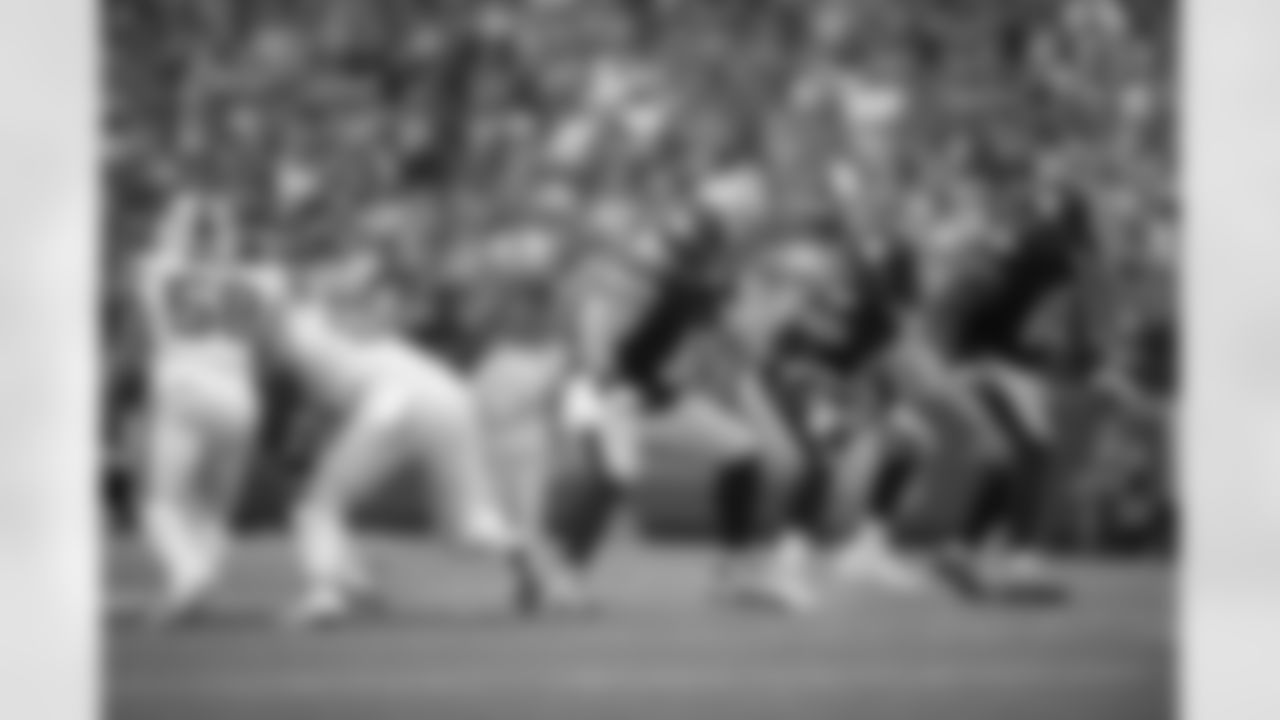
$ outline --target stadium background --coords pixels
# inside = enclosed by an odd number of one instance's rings
[[[982,145],[992,182],[1017,182],[1006,166],[1050,156],[1085,179],[1104,242],[1104,263],[1093,283],[1089,340],[1102,354],[1118,355],[1138,385],[1172,399],[1171,362],[1176,345],[1177,211],[1175,5],[1167,0],[970,0],[709,0],[477,1],[453,0],[113,0],[105,3],[107,188],[103,297],[106,480],[113,508],[127,492],[131,421],[138,404],[138,335],[123,292],[128,260],[146,235],[167,189],[192,174],[235,190],[256,241],[287,244],[299,255],[341,241],[349,218],[375,200],[395,195],[421,208],[421,243],[400,249],[410,284],[430,288],[442,253],[485,254],[511,227],[539,224],[569,243],[596,242],[581,211],[603,203],[624,204],[638,214],[661,214],[727,158],[753,166],[770,187],[767,239],[817,213],[832,213],[858,230],[851,238],[890,237],[919,202],[955,182],[957,149]],[[1092,394],[1064,384],[1058,393],[1061,424],[1054,530],[1064,546],[1083,551],[1168,551],[1176,535],[1176,495],[1168,457],[1172,418],[1138,422]],[[695,537],[703,526],[705,456],[694,437],[656,439],[659,460],[643,493],[643,525],[660,537]],[[278,523],[298,458],[266,451],[242,511],[247,524]],[[921,533],[964,471],[965,428],[946,427],[948,450],[930,460],[940,491],[920,499],[904,522]],[[426,505],[402,484],[374,502],[369,517],[390,527],[417,527]]]

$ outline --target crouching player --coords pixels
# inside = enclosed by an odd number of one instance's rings
[[[412,343],[395,325],[395,306],[382,273],[387,269],[375,252],[358,251],[341,262],[295,279],[270,268],[254,275],[247,288],[260,318],[258,340],[269,355],[297,374],[333,418],[336,431],[327,440],[293,516],[293,529],[307,584],[301,600],[289,617],[303,626],[338,619],[366,606],[374,597],[372,581],[357,554],[350,526],[353,507],[400,469],[410,469],[430,484],[443,531],[460,545],[504,559],[515,579],[517,597],[534,609],[567,597],[566,584],[535,535],[520,532],[504,501],[503,478],[497,477],[481,408],[467,379],[432,353]]]
[[[158,560],[166,588],[155,612],[163,623],[191,617],[199,609],[219,574],[228,545],[227,519],[239,491],[256,438],[259,400],[252,354],[237,322],[231,297],[236,245],[228,209],[196,194],[179,194],[161,221],[155,241],[139,262],[136,285],[147,336],[148,409],[145,424],[145,459],[143,468],[141,521],[145,542]]]
[[[960,297],[940,313],[953,405],[970,407],[971,425],[987,449],[979,465],[977,481],[952,515],[955,546],[943,557],[948,574],[981,595],[1058,596],[1064,591],[1046,562],[1044,520],[1050,493],[1050,461],[1056,435],[1053,393],[1064,377],[1057,376],[1061,364],[1036,341],[1036,329],[1050,303],[1063,298],[1081,278],[1093,244],[1088,207],[1081,196],[1054,176],[1044,176],[1032,183],[1032,206],[1010,247],[1000,251],[984,282],[961,288]],[[988,556],[976,552],[992,540],[1003,544],[1006,552]]]
[[[590,563],[602,539],[608,516],[641,468],[643,458],[634,427],[637,413],[669,413],[712,447],[717,456],[711,503],[717,541],[725,557],[717,583],[727,598],[789,610],[806,610],[816,602],[806,578],[791,560],[783,538],[785,502],[800,472],[799,450],[765,379],[765,363],[777,330],[797,311],[812,280],[813,262],[784,254],[757,262],[741,281],[727,281],[723,236],[714,217],[705,216],[696,221],[687,236],[673,240],[674,250],[654,280],[655,292],[634,317],[605,324],[612,333],[602,331],[603,381],[581,383],[572,397],[572,420],[585,434],[593,435],[599,478],[587,483],[561,537],[571,558],[583,567]]]
[[[848,271],[826,276],[827,288],[814,284],[816,302],[782,334],[770,366],[770,386],[804,455],[803,473],[788,503],[792,553],[821,550],[814,568],[829,580],[868,582],[887,589],[908,591],[921,590],[929,583],[923,570],[896,543],[895,522],[915,483],[920,458],[929,452],[931,434],[916,408],[897,390],[892,367],[904,324],[909,278],[901,278],[897,254],[875,266],[863,260],[847,264],[834,249],[827,253],[827,267],[841,267]]]

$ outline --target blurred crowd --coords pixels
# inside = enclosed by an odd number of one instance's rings
[[[108,198],[105,307],[112,391],[125,394],[135,357],[124,269],[175,187],[209,187],[232,197],[256,251],[301,259],[370,237],[354,230],[371,206],[394,203],[404,224],[389,249],[423,307],[442,274],[498,264],[531,247],[512,238],[551,238],[549,256],[635,249],[708,192],[737,193],[752,209],[742,234],[754,244],[821,227],[832,229],[852,253],[873,256],[888,249],[948,258],[980,258],[983,244],[1006,235],[1002,201],[1045,172],[1068,178],[1085,192],[1102,260],[1092,271],[1087,334],[1092,347],[1140,388],[1167,399],[1173,394],[1178,233],[1176,113],[1176,5],[1168,0],[619,0],[111,0],[104,5],[106,63],[105,176]],[[1162,441],[1119,434],[1095,452],[1115,477],[1162,474]],[[1170,502],[1165,478],[1157,495],[1112,504],[1138,517]]]

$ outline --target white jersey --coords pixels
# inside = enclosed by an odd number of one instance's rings
[[[471,383],[451,367],[398,333],[349,326],[333,308],[320,300],[281,297],[283,303],[277,306],[275,342],[280,356],[329,410],[379,432],[384,453],[400,457],[397,461],[431,466],[444,522],[463,542],[506,547],[514,541],[502,498],[504,492],[497,486],[484,433],[483,413]],[[377,483],[381,476],[371,476],[360,481]]]
[[[283,342],[287,360],[313,388],[326,400],[339,401],[359,396],[367,385],[376,381],[371,372],[372,360],[369,348],[356,343],[336,325],[326,308],[316,305],[307,304],[290,307],[286,311]]]
[[[202,410],[216,408],[216,412],[250,413],[254,406],[253,365],[249,346],[239,329],[222,278],[206,270],[189,267],[167,259],[154,258],[144,261],[139,270],[141,300],[151,343],[149,374],[155,401]]]
[[[425,391],[439,398],[443,387],[465,387],[463,380],[440,360],[398,333],[390,332],[370,333],[353,331],[342,324],[328,307],[318,302],[302,301],[282,308],[282,349],[285,359],[325,402],[341,407],[382,390],[407,395]]]
[[[228,300],[225,279],[215,272],[184,266],[176,261],[156,258],[143,261],[139,274],[143,307],[151,340],[157,351],[194,352],[207,355],[213,361],[240,362],[247,360],[247,347],[238,331]]]

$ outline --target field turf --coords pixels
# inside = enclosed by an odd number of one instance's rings
[[[1081,720],[1154,720],[1174,717],[1176,683],[1172,570],[1157,565],[1072,565],[1073,598],[1061,607],[1019,609],[965,606],[939,597],[899,598],[864,589],[842,592],[811,617],[787,618],[729,610],[715,602],[707,582],[712,558],[704,549],[649,547],[628,541],[611,550],[596,580],[606,607],[592,616],[523,619],[506,610],[506,582],[496,566],[454,555],[432,544],[384,539],[371,544],[371,554],[397,601],[390,615],[308,635],[274,625],[273,615],[291,596],[298,578],[283,543],[257,538],[241,548],[212,621],[177,631],[160,632],[138,623],[132,610],[152,585],[144,558],[133,543],[117,543],[109,559],[108,717],[114,720],[428,720],[510,718],[525,720],[649,720],[685,718],[712,720]]]

